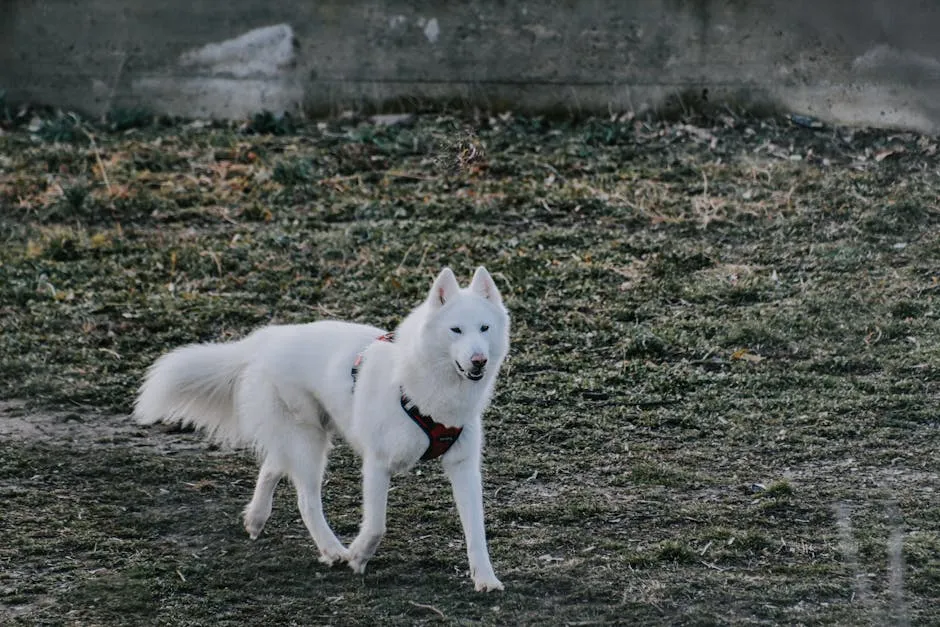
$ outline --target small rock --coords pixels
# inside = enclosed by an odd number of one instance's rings
[[[399,125],[404,126],[410,125],[414,121],[415,117],[413,114],[405,113],[407,114],[380,114],[371,116],[370,121],[377,126],[386,126],[386,127]]]
[[[790,116],[790,120],[795,124],[806,128],[817,129],[823,128],[823,123],[816,119],[808,116],[793,114]]]

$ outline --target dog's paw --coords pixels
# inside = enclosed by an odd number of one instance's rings
[[[267,520],[267,516],[261,517],[252,515],[248,512],[246,512],[244,518],[244,526],[249,535],[251,540],[256,540],[261,533]]]
[[[352,571],[357,574],[364,574],[365,570],[368,560],[364,559],[360,556],[350,556],[347,562]]]
[[[338,562],[347,561],[350,556],[349,550],[341,546],[323,551],[321,549],[319,560],[319,562],[331,567]]]
[[[504,590],[504,585],[493,575],[489,577],[479,577],[474,579],[475,590],[479,592],[501,591]]]
[[[498,590],[504,590],[504,586],[497,578],[491,566],[487,563],[485,567],[481,568],[475,568],[471,567],[471,577],[474,583],[476,591],[481,592],[488,592]]]
[[[370,559],[374,556],[376,549],[380,542],[384,533],[384,528],[379,533],[360,533],[350,545],[349,550],[349,556],[347,560],[348,565],[355,573],[360,574],[365,572],[366,565]]]
[[[488,560],[482,567],[478,566],[471,566],[470,574],[475,586],[476,591],[481,592],[487,592],[499,590],[504,590],[504,586],[497,578]]]

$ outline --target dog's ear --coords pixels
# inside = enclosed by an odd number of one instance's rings
[[[502,304],[502,297],[492,277],[484,267],[481,266],[476,269],[470,285],[470,290],[475,293],[493,302],[498,305]]]
[[[432,309],[438,309],[444,305],[448,300],[452,298],[458,293],[460,289],[453,271],[448,267],[444,267],[434,282],[428,295],[428,301]]]

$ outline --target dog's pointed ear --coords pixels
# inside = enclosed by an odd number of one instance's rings
[[[481,266],[476,269],[470,285],[470,290],[474,293],[479,295],[493,302],[498,305],[502,304],[502,297],[492,277],[484,267]]]
[[[434,282],[428,295],[428,301],[432,309],[438,309],[457,294],[460,289],[453,271],[448,267],[444,267]]]

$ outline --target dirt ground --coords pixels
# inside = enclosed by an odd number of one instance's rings
[[[670,120],[609,119],[549,120],[512,115],[422,115],[390,125],[354,117],[322,122],[260,117],[237,125],[167,120],[128,110],[94,123],[71,116],[0,107],[0,623],[19,625],[289,625],[940,624],[940,360],[940,161],[937,138],[897,132],[824,127],[728,112]],[[271,520],[259,540],[250,542],[238,518],[254,486],[255,462],[247,453],[212,446],[195,433],[133,424],[127,417],[140,376],[153,358],[182,343],[237,339],[259,325],[336,317],[392,327],[419,301],[441,265],[451,265],[465,282],[480,262],[494,273],[513,316],[513,349],[486,417],[485,500],[492,558],[506,592],[478,595],[469,580],[459,520],[438,463],[429,462],[393,482],[387,536],[364,576],[319,564],[287,485],[280,486]],[[356,534],[360,501],[358,463],[346,446],[335,450],[325,491],[327,516],[343,541]]]

